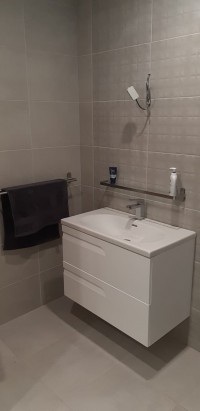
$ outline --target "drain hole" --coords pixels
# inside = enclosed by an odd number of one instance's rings
[[[132,240],[128,239],[124,238],[126,239],[123,240],[130,242]]]

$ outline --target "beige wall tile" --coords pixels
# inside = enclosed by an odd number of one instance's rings
[[[79,55],[88,54],[90,54],[92,50],[92,0],[79,0],[78,3],[78,51]]]
[[[166,98],[175,97],[196,96],[200,96],[200,88],[197,80],[195,79],[200,75],[199,62],[200,58],[199,35],[191,36],[172,39],[159,42],[152,43],[152,62],[151,66],[152,80],[152,96],[155,98],[165,97]]]
[[[42,304],[45,304],[52,300],[57,298],[63,295],[64,291],[64,286],[63,269],[62,265],[55,267],[48,270],[40,273],[41,288],[41,292]]]
[[[83,184],[81,188],[82,196],[82,212],[86,212],[91,211],[94,209],[94,191],[93,187],[83,186]]]
[[[31,124],[32,144],[34,148],[45,147],[54,147],[74,145],[80,145],[79,119],[79,107],[78,103],[70,103],[42,102],[31,102]]]
[[[77,59],[76,57],[59,54],[54,54],[33,52],[28,55],[30,91],[30,96],[32,100],[61,101],[78,101],[77,67]]]
[[[187,0],[176,1],[170,0],[154,0],[153,7],[153,40],[157,40],[180,36],[199,32],[200,30],[199,14],[200,6],[198,1],[194,0],[187,1]]]
[[[196,262],[195,265],[193,283],[192,301],[192,306],[196,309],[200,311],[200,264]]]
[[[23,18],[23,0],[1,0],[0,5],[0,46],[11,46],[24,47],[25,45],[24,33]]]
[[[91,101],[92,99],[92,56],[90,55],[86,55],[84,56],[80,56],[78,60],[78,64],[79,82],[79,96],[80,102],[87,101]]]
[[[33,150],[33,165],[34,181],[41,181],[57,178],[66,178],[67,172],[71,172],[73,176],[77,178],[78,182],[80,182],[80,177],[81,173],[80,166],[80,149],[77,145],[77,147],[69,147],[65,148],[59,147],[52,148],[38,149]]]
[[[93,0],[93,51],[101,51],[129,46],[149,42],[151,35],[151,0],[138,0],[112,0],[108,1],[104,0]]]
[[[93,95],[95,101],[120,100],[126,100],[128,95],[126,90],[128,86],[134,84],[139,94],[143,97],[144,91],[144,86],[147,74],[149,71],[150,49],[149,45],[142,45],[137,47],[131,47],[93,55]]]
[[[83,102],[79,104],[79,111],[80,131],[80,141],[81,145],[86,145],[90,146],[93,145],[93,105],[91,102],[87,103],[88,102]]]
[[[14,150],[26,148],[31,148],[31,141],[29,128],[28,113],[28,105],[26,102],[12,101],[6,102],[0,102],[0,151],[7,150]]]
[[[36,247],[33,248],[25,249],[9,251],[5,251],[1,250],[0,257],[1,276],[0,277],[0,289],[7,286],[30,277],[39,273],[38,255],[38,251]]]
[[[89,147],[83,146],[81,148],[81,181],[83,185],[92,186],[93,186],[94,182],[94,156],[93,147]]]
[[[75,4],[72,0],[64,2],[63,1],[39,0],[28,0],[25,4],[25,24],[27,43],[28,48],[39,51],[43,51],[58,52],[66,54],[76,54],[77,46],[77,11]]]
[[[52,241],[48,243],[40,245],[39,248],[39,261],[40,269],[41,271],[45,271],[52,268],[53,267],[58,266],[62,264],[62,244],[61,239],[53,241]]]
[[[146,150],[147,148],[148,127],[149,123],[146,113],[142,115],[139,109],[135,108],[134,103],[125,101],[119,102],[102,102],[94,103],[94,118],[93,116],[94,143],[96,146],[117,148],[139,150]]]
[[[17,49],[0,47],[0,101],[9,100],[27,100],[27,89],[26,84],[27,86],[26,71],[25,56],[25,52]]]
[[[29,183],[32,182],[33,177],[32,172],[32,155],[31,150],[20,150],[16,151],[10,151],[0,152],[0,187],[3,188],[9,186]]]
[[[170,204],[165,204],[164,202],[156,201],[149,201],[148,199],[146,208],[147,212],[147,216],[148,218],[176,226],[183,227],[184,225],[184,208],[182,207],[178,207],[174,205]]]
[[[40,301],[40,292],[39,275],[37,275],[21,281],[17,283],[4,288],[0,288],[0,322],[1,324],[6,322],[23,314],[40,306],[41,302]]]
[[[69,214],[70,216],[74,215],[79,214],[82,212],[82,203],[81,190],[81,186],[77,185],[70,184],[68,188],[68,192],[69,208]]]
[[[200,351],[200,329],[199,325],[200,321],[200,311],[199,311],[194,308],[193,307],[191,311],[190,324],[189,335],[188,344],[190,345],[197,350]]]

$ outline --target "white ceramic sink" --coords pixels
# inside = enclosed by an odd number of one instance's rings
[[[108,211],[104,213],[96,213],[93,215],[86,215],[81,218],[81,223],[87,227],[102,233],[114,236],[120,239],[128,241],[145,242],[154,242],[164,238],[165,233],[159,227],[155,227],[151,224],[146,224],[146,219],[144,225],[144,220],[139,221],[135,221],[132,216],[121,214],[113,215]]]
[[[125,213],[108,208],[103,208],[93,211],[75,216],[62,220],[62,224],[63,224],[102,239],[118,245],[148,257],[150,257],[159,253],[161,249],[169,248],[176,244],[184,241],[190,237],[194,237],[195,233],[191,231],[157,222],[149,219],[138,220],[134,220],[131,214]]]

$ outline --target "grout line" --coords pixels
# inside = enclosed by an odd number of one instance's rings
[[[41,270],[40,269],[40,274],[42,274],[49,271],[50,270],[54,269],[58,267],[62,267],[62,261],[61,264],[57,264],[53,266],[48,268],[49,269]]]
[[[91,23],[90,27],[91,45],[91,84],[92,102],[92,121],[92,152],[93,156],[92,158],[93,166],[92,164],[93,174],[93,182],[92,201],[93,201],[92,208],[92,209],[96,208],[94,206],[95,199],[94,195],[95,177],[95,161],[94,156],[95,158],[94,135],[94,92],[93,65],[93,53],[92,55],[93,49],[93,3],[92,0],[90,4],[91,10]]]
[[[131,48],[144,46],[146,45],[150,45],[150,43],[154,44],[155,43],[164,42],[181,38],[185,38],[189,37],[198,36],[200,35],[200,32],[196,32],[194,33],[183,35],[172,37],[167,38],[163,39],[154,40],[147,42],[142,43],[134,44],[127,46],[120,47],[111,49],[107,49],[99,51],[95,51],[91,53],[94,55],[98,55],[111,52],[118,51]]]
[[[29,78],[29,72],[28,61],[27,50],[26,33],[25,14],[25,4],[23,4],[23,16],[24,32],[25,52],[26,75],[27,93],[28,114],[29,129],[29,133],[31,150],[31,167],[32,181],[35,181],[34,167],[33,162],[33,142],[31,126],[31,100]],[[40,269],[39,250],[39,246],[36,247],[37,261],[38,266],[39,286],[40,300],[40,304],[42,304],[41,280],[40,275]]]
[[[77,145],[70,145],[68,146],[52,146],[38,147],[26,148],[16,149],[4,150],[0,150],[0,153],[13,152],[30,151],[42,150],[49,149],[59,149],[74,148],[78,148],[81,146]]]
[[[21,279],[17,281],[11,283],[5,286],[1,287],[0,286],[0,290],[6,289],[7,288],[21,283],[35,277],[39,277],[39,273],[34,273],[36,274],[31,274],[31,275]]]
[[[150,130],[151,112],[151,107],[149,111],[148,126],[147,143],[147,151],[146,168],[146,189],[147,191],[148,183],[148,174],[149,156],[149,150],[150,134]],[[153,19],[153,0],[152,0],[151,5],[151,24],[150,41],[150,60],[149,64],[150,66],[150,72],[151,74],[152,60],[152,37]],[[147,115],[148,117],[148,113],[147,111]],[[147,196],[144,197],[147,198]],[[151,82],[151,79],[150,80]]]

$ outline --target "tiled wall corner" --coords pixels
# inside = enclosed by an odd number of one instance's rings
[[[70,185],[69,204],[71,215],[81,211],[81,175],[80,152],[79,102],[78,87],[77,14],[78,10],[77,1],[71,0],[62,1],[40,0],[8,0],[0,2],[0,125],[1,129],[0,138],[0,187],[20,184],[60,177],[66,177],[68,170],[78,179],[77,185]],[[61,243],[56,241],[34,248],[9,252],[0,251],[0,323],[5,322],[63,294],[62,265]],[[3,230],[1,222],[0,227],[1,232],[0,241],[2,249],[3,237]]]
[[[79,55],[78,62],[79,84],[79,108],[80,130],[81,158],[81,184],[82,212],[91,211],[94,207],[94,154],[93,131],[93,72],[92,49],[92,0],[79,0],[78,5],[78,51]]]

